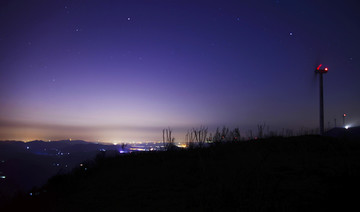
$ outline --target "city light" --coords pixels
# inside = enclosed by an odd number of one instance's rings
[[[346,128],[344,129],[347,129],[351,126],[348,125],[344,127]]]

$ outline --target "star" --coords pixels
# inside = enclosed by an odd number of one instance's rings
[[[291,32],[288,34],[291,36],[294,34]]]
[[[68,6],[64,6],[66,13],[69,14],[70,12]]]
[[[126,19],[129,21],[132,19],[129,17]]]

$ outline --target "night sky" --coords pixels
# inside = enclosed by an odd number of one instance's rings
[[[172,127],[177,141],[182,141],[186,130],[195,127],[208,126],[211,130],[218,126],[240,127],[241,132],[256,128],[257,124],[266,123],[270,130],[293,129],[312,129],[318,127],[318,80],[314,73],[315,66],[320,63],[330,68],[324,79],[325,127],[333,127],[335,117],[338,126],[342,125],[342,113],[348,113],[346,123],[352,126],[360,125],[360,14],[358,1],[277,0],[231,1],[163,1],[77,0],[71,1],[59,0],[0,0],[0,139],[32,140],[36,139],[51,140],[72,138],[92,141],[119,142],[160,140],[162,128]]]

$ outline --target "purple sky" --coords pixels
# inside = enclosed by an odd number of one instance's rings
[[[160,140],[162,128],[171,127],[174,131],[178,142],[183,140],[185,130],[202,125],[213,129],[218,126],[240,127],[243,133],[261,123],[266,123],[272,131],[287,128],[297,130],[303,127],[309,129],[318,127],[318,81],[314,73],[314,66],[320,62],[329,68],[329,73],[324,76],[325,127],[333,127],[335,117],[339,127],[342,123],[342,113],[348,113],[347,124],[360,125],[360,41],[360,17],[358,1],[319,1],[315,0],[293,1],[265,0],[249,1],[132,1],[102,0],[75,1],[2,0],[0,7],[0,139],[32,140],[37,139],[51,140],[68,138],[110,142]]]

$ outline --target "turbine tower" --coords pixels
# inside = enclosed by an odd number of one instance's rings
[[[316,69],[315,72],[317,74],[319,74],[320,86],[320,135],[323,135],[324,133],[324,112],[323,95],[323,74],[326,74],[328,72],[328,68],[326,66],[324,69],[320,69],[322,65],[321,63]]]

